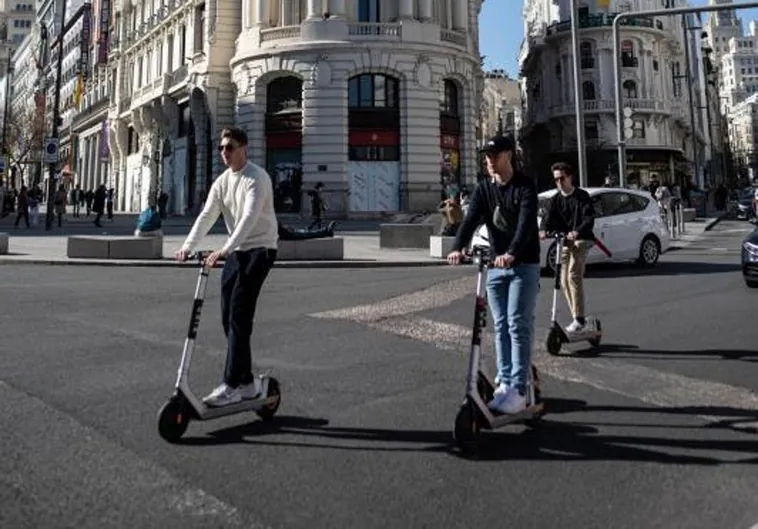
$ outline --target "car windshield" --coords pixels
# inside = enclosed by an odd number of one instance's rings
[[[740,196],[740,199],[744,199],[751,198],[754,196],[755,190],[752,188],[744,188]]]

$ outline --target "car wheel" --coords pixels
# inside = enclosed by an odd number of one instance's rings
[[[746,278],[745,281],[747,287],[755,289],[758,288],[758,281],[752,280],[750,280]]]
[[[648,234],[642,241],[640,247],[640,251],[638,260],[639,264],[647,267],[654,266],[657,262],[660,256],[660,242],[653,236]]]
[[[547,252],[546,261],[546,265],[545,270],[554,276],[556,271],[557,263],[556,265],[557,253],[557,243],[553,242],[555,243],[551,244]]]

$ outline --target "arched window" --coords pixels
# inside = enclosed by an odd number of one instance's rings
[[[582,86],[583,96],[583,100],[595,100],[596,97],[594,83],[590,81],[584,81]]]
[[[623,83],[622,87],[626,98],[635,99],[638,97],[637,86],[635,82],[631,80],[628,80]]]
[[[445,80],[443,84],[443,90],[440,105],[440,111],[446,115],[458,117],[459,113],[459,97],[458,88],[455,82],[451,80]]]
[[[349,79],[348,88],[349,88],[348,101],[349,109],[382,108],[398,108],[399,104],[398,85],[397,79],[383,74],[363,74]]]
[[[461,137],[460,95],[458,84],[450,79],[444,79],[440,98],[440,138],[441,160],[441,181],[443,185],[443,196],[449,191],[454,192],[460,188],[461,168]],[[498,129],[502,129],[502,120]]]
[[[638,67],[638,60],[635,55],[634,49],[634,45],[633,41],[629,40],[625,40],[621,42],[621,57],[622,67]]]
[[[302,150],[302,80],[297,77],[289,75],[275,78],[266,85],[266,117],[265,124],[266,146],[266,167],[273,180],[274,188],[274,203],[276,212],[300,212],[302,203],[302,172],[301,168]]]

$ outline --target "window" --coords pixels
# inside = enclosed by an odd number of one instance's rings
[[[358,9],[358,18],[359,22],[380,22],[380,0],[359,0]]]
[[[601,206],[603,214],[602,216],[612,216],[632,213],[639,210],[639,202],[633,202],[631,194],[623,192],[610,192],[601,194]]]
[[[189,129],[191,125],[191,117],[190,112],[189,101],[179,105],[178,110],[178,117],[179,121],[178,132],[177,137],[185,137],[188,135]]]
[[[637,87],[635,81],[628,80],[623,83],[622,87],[624,92],[624,97],[631,99],[635,99],[638,97],[637,92]]]
[[[580,51],[581,69],[591,69],[595,67],[592,46],[589,42],[582,42],[580,46]]]
[[[194,33],[193,52],[198,53],[203,52],[204,42],[204,34],[205,12],[205,4],[201,4],[195,8],[194,17]]]
[[[349,91],[348,98],[348,108],[397,108],[399,103],[398,84],[397,79],[381,74],[363,74],[350,79],[348,86]]]
[[[459,112],[459,101],[457,84],[450,80],[445,80],[443,90],[442,99],[440,102],[440,111],[453,116],[458,116]]]
[[[599,137],[599,130],[597,122],[592,121],[585,123],[585,136],[587,140],[596,141]]]
[[[624,40],[621,44],[621,57],[622,67],[638,67],[638,59],[634,55],[634,43],[630,40]]]
[[[584,100],[595,100],[596,97],[594,84],[590,81],[584,81],[582,87],[582,96]]]
[[[302,82],[299,78],[292,76],[287,76],[272,80],[267,86],[267,114],[285,113],[302,110]]]
[[[605,216],[603,208],[602,195],[596,195],[592,197],[593,209],[594,209],[596,218],[599,218]]]

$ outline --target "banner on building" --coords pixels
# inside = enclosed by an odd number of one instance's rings
[[[108,60],[109,44],[109,33],[111,18],[111,0],[99,0],[98,25],[95,45],[96,47],[96,65],[102,65],[106,64]]]
[[[89,79],[91,32],[91,4],[84,4],[84,10],[82,16],[82,24],[80,48],[79,70],[85,79]]]
[[[109,138],[109,134],[108,119],[103,120],[100,134],[100,150],[99,154],[101,163],[107,163],[110,161]]]

